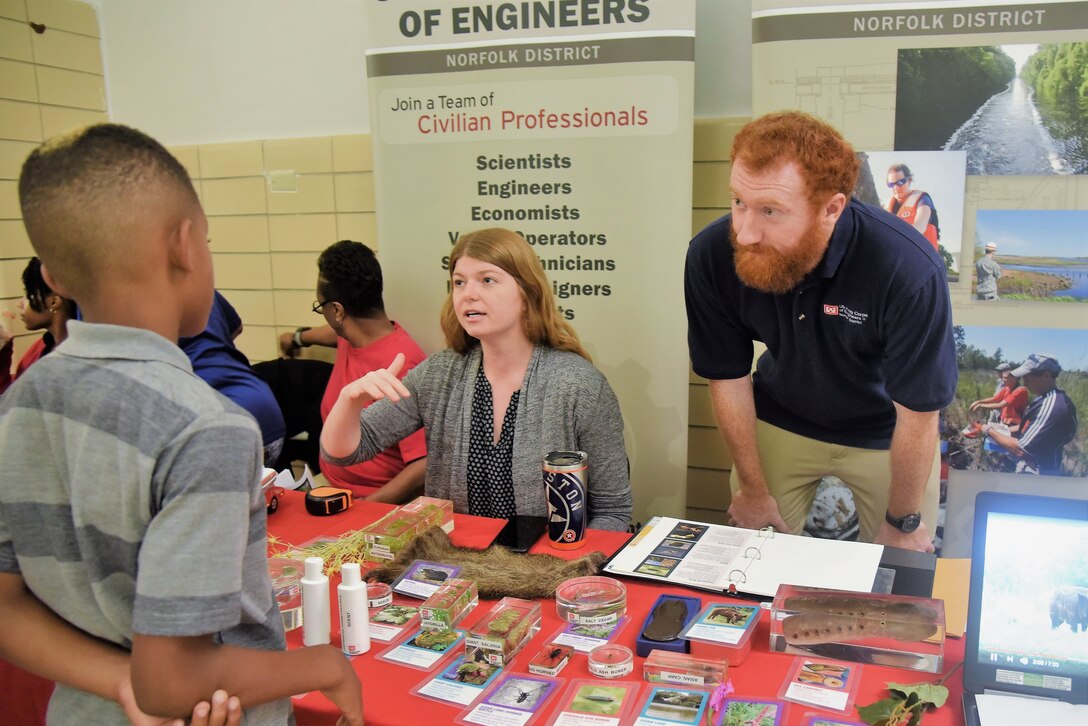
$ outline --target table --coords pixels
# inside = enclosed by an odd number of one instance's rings
[[[390,645],[375,641],[370,652],[355,658],[353,664],[363,684],[367,726],[451,723],[460,708],[409,695],[411,688],[432,674],[379,661],[374,656]],[[359,502],[346,512],[330,517],[312,517],[305,512],[303,494],[287,491],[277,512],[269,517],[269,531],[279,539],[297,545],[322,535],[339,534],[360,528],[393,508],[389,505]],[[738,697],[774,698],[795,656],[768,653],[769,613],[765,611],[754,635],[753,651],[740,666],[728,669]],[[2,722],[15,726],[44,724],[45,705],[53,684],[0,661],[0,692],[4,693]],[[669,592],[700,596],[703,603],[729,599],[646,580],[625,579],[631,620],[616,641],[634,650],[635,640],[644,617],[660,593]],[[865,665],[856,699],[857,704],[866,704],[887,697],[886,682],[936,682],[938,675],[871,665]],[[466,515],[455,515],[455,529],[450,538],[457,546],[487,547],[505,522]],[[333,704],[317,692],[293,699],[298,726],[333,726],[338,715]],[[538,542],[531,551],[573,559],[595,549],[612,554],[626,542],[628,534],[589,530],[586,547],[572,552],[555,551],[545,542]],[[552,599],[542,600],[542,630],[507,668],[512,672],[527,672],[527,664],[548,637],[562,625]],[[924,726],[939,726],[963,724],[961,708],[962,675],[959,671],[945,682],[950,694],[946,707],[926,713]],[[948,638],[945,644],[945,672],[963,660],[964,640]],[[584,655],[577,655],[560,675],[567,680],[590,677]],[[817,709],[790,703],[782,726],[794,726]],[[482,601],[464,623],[470,626],[491,607],[492,602]],[[302,629],[287,633],[288,648],[301,647]],[[334,644],[338,642],[338,617],[334,606],[330,614]],[[634,673],[623,680],[640,680],[643,659],[636,656]],[[336,576],[330,583],[330,602],[336,603]]]
[[[449,724],[461,708],[408,694],[410,689],[439,670],[428,673],[376,660],[375,655],[391,645],[374,641],[370,652],[354,659],[353,664],[363,684],[366,722],[369,726],[399,726],[405,724]],[[279,511],[269,519],[269,530],[282,540],[294,543],[306,542],[320,534],[341,533],[359,528],[392,508],[388,505],[359,503],[346,513],[328,518],[311,517],[305,513],[302,499],[289,492]],[[764,611],[755,633],[753,650],[740,666],[728,669],[738,697],[775,698],[795,656],[768,652],[769,630],[769,611]],[[660,594],[668,592],[699,596],[704,604],[729,598],[650,581],[625,578],[631,620],[615,641],[635,650],[635,641],[644,618]],[[855,703],[865,705],[888,696],[885,685],[889,681],[902,683],[937,682],[938,675],[865,664]],[[450,537],[457,546],[483,547],[488,545],[505,521],[455,514],[455,529]],[[543,538],[530,552],[552,554],[572,560],[596,549],[611,555],[627,541],[629,534],[591,530],[587,534],[587,546],[573,552],[556,551]],[[311,693],[293,700],[298,726],[333,726],[338,714],[333,705],[320,693]],[[542,624],[541,630],[507,668],[508,672],[527,672],[529,662],[551,634],[564,624],[557,615],[553,599],[541,600]],[[924,726],[938,726],[963,723],[961,708],[962,676],[958,670],[945,684],[949,689],[948,706],[926,713]],[[576,655],[559,676],[569,681],[576,678],[591,678],[585,655]],[[963,640],[947,638],[945,646],[945,672],[963,659]],[[783,726],[801,724],[805,715],[818,709],[798,704],[789,704]],[[467,617],[463,625],[470,626],[489,609],[494,602],[481,600],[476,610]],[[288,632],[288,648],[301,647],[302,629]],[[641,680],[643,658],[635,657],[635,671],[623,680]],[[331,615],[334,644],[338,643],[338,619],[335,606]],[[330,599],[335,604],[336,577],[330,584]],[[855,713],[844,715],[844,719],[857,718]]]

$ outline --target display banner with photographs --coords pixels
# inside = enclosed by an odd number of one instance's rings
[[[1019,364],[1032,353],[1047,354],[1061,366],[1054,383],[1082,415],[1088,408],[1088,381],[1082,340],[1088,330],[1088,108],[1082,85],[1088,74],[1088,3],[1084,1],[904,2],[881,0],[846,5],[809,0],[753,0],[753,116],[790,107],[822,117],[841,130],[865,158],[857,195],[906,219],[926,234],[925,220],[939,220],[927,234],[948,268],[961,383],[955,402],[944,411],[942,433],[950,465],[959,468],[1015,467],[1025,456],[983,451],[984,442],[964,435],[989,422],[991,403],[971,409],[981,379],[991,388],[986,397],[1002,396],[994,366]],[[1083,433],[1078,430],[1063,445],[1061,474],[1088,477]],[[970,341],[971,331],[989,327],[1003,332],[1006,342],[987,338],[985,350]],[[1032,402],[1047,392],[1028,392]],[[991,437],[986,446],[1001,448]]]
[[[693,0],[664,3],[629,0],[605,3],[505,3],[470,0],[454,5],[433,0],[368,1],[367,20],[371,37],[367,56],[380,256],[386,274],[386,309],[431,353],[446,347],[437,320],[448,290],[450,249],[460,234],[489,227],[505,227],[522,233],[541,258],[558,306],[616,392],[622,408],[637,522],[654,513],[682,514],[685,506],[688,376],[682,265],[690,236],[695,12]]]

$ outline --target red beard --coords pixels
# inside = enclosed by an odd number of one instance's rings
[[[815,219],[803,233],[800,243],[785,253],[762,244],[744,245],[737,244],[735,231],[730,228],[730,239],[734,254],[734,267],[739,278],[747,286],[772,294],[783,294],[791,290],[818,265],[828,247],[829,239],[823,239]]]

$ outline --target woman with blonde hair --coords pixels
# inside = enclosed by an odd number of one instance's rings
[[[544,455],[553,450],[580,450],[588,453],[588,527],[624,531],[630,523],[632,501],[618,400],[604,376],[593,366],[572,327],[561,316],[537,255],[521,236],[506,229],[486,229],[461,236],[450,255],[450,294],[443,306],[441,324],[450,348],[428,358],[399,381],[404,356],[398,355],[387,369],[374,371],[344,387],[327,418],[321,435],[322,455],[334,464],[349,465],[365,460],[422,425],[426,432],[428,455],[425,494],[453,501],[455,511],[493,517],[548,514],[540,467]]]

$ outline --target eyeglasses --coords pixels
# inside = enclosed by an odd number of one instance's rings
[[[910,182],[912,177],[904,177],[888,183],[886,184],[888,188],[900,187]]]
[[[330,299],[322,302],[315,300],[312,306],[312,312],[319,314],[323,314],[323,308],[327,305],[331,303],[338,302]]]

